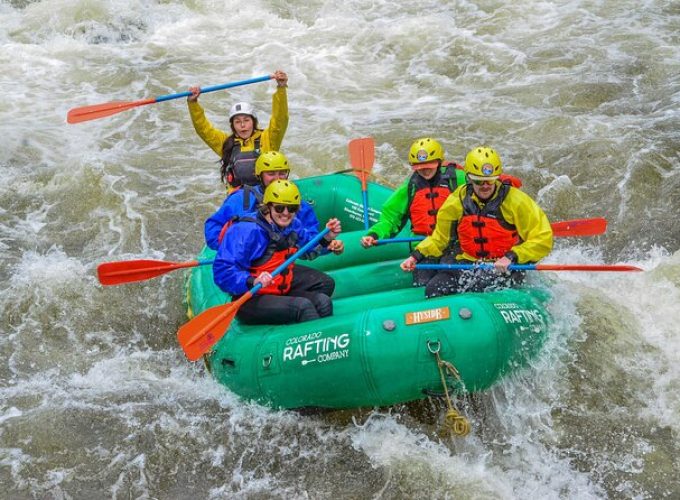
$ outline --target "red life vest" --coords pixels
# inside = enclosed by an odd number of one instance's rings
[[[467,188],[465,196],[462,201],[463,207],[463,215],[457,225],[457,234],[461,250],[477,259],[484,260],[490,260],[502,257],[514,246],[520,242],[516,227],[505,220],[502,215],[500,208],[510,189],[512,189],[510,185],[504,183],[499,186],[499,194],[481,209],[473,200],[471,196],[473,190],[471,185]]]
[[[521,188],[522,186],[522,181],[518,177],[508,174],[500,174],[499,179],[502,183],[506,184],[510,184],[512,186],[516,188]]]
[[[253,220],[269,233],[269,243],[263,255],[251,262],[249,273],[255,278],[261,273],[265,271],[271,273],[288,259],[292,255],[297,251],[297,241],[298,237],[297,233],[292,232],[285,236],[280,233],[274,232],[269,226],[258,220],[245,217],[239,220]],[[261,288],[257,293],[262,294],[285,295],[290,289],[293,278],[294,263],[291,263],[285,270],[273,278],[272,282],[269,286]]]
[[[438,211],[450,193],[454,191],[459,185],[465,183],[462,167],[453,163],[444,165],[444,171],[440,170],[433,179],[428,181],[416,172],[411,175],[408,188],[408,215],[410,219],[413,233],[426,236],[431,235],[436,225],[436,218]]]
[[[251,194],[255,198],[256,202],[255,206],[257,207],[262,202],[262,195],[257,191],[255,186],[243,185],[235,188],[229,193],[229,197],[242,188],[244,192],[243,201],[243,212],[251,211],[250,202],[250,198]],[[237,220],[239,216],[234,216],[224,224],[218,236],[218,244],[221,243],[229,227]]]
[[[292,255],[298,250],[296,245],[298,237],[297,233],[291,232],[285,236],[272,230],[267,224],[257,218],[234,216],[223,228],[220,234],[220,243],[229,227],[238,222],[253,222],[266,231],[269,236],[269,243],[262,256],[252,261],[248,272],[255,278],[261,273],[265,271],[271,273],[288,259]],[[291,263],[285,270],[273,278],[272,282],[269,286],[260,288],[257,294],[262,294],[285,295],[290,289],[293,277],[293,273],[294,263]]]
[[[218,243],[219,245],[222,241],[227,231],[235,222],[238,217],[236,216],[234,217],[233,217],[228,221],[223,226],[218,237]]]

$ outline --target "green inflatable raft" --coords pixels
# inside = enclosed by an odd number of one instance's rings
[[[296,261],[329,273],[336,281],[333,316],[300,324],[247,326],[234,320],[226,333],[205,358],[215,379],[243,398],[278,408],[350,408],[391,405],[425,398],[434,393],[441,394],[444,388],[437,358],[452,363],[460,377],[446,376],[448,390],[473,392],[487,389],[505,373],[522,367],[540,348],[548,331],[549,317],[545,307],[549,294],[543,289],[518,289],[448,296],[425,300],[423,288],[413,288],[410,273],[403,273],[398,265],[410,252],[409,243],[396,243],[364,249],[358,243],[364,233],[361,182],[353,175],[331,174],[295,181],[305,198],[313,204],[320,223],[337,216],[342,222],[345,251],[341,256],[327,255],[311,261]],[[211,307],[223,304],[231,299],[213,283],[211,265],[193,268],[187,282],[187,308],[190,319]],[[373,224],[391,190],[379,184],[368,183],[369,217]],[[215,252],[205,247],[198,258],[211,259]],[[409,227],[401,235],[408,236]]]

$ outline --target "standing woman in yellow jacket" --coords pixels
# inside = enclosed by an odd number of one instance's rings
[[[257,185],[259,181],[255,175],[255,162],[260,153],[279,150],[288,125],[287,74],[278,69],[270,76],[277,81],[277,88],[272,98],[272,110],[269,125],[266,129],[259,129],[257,115],[252,105],[246,102],[237,102],[230,108],[229,117],[231,134],[214,127],[206,117],[204,110],[198,102],[201,88],[196,86],[189,89],[192,94],[187,99],[191,119],[197,134],[222,159],[221,180],[231,188],[243,185]]]
[[[419,244],[409,257],[400,266],[405,271],[414,271],[416,263],[426,257],[439,257],[452,242],[456,242],[455,262],[493,262],[496,273],[481,269],[463,270],[441,270],[427,283],[425,293],[427,298],[471,291],[479,292],[491,287],[508,287],[523,281],[524,273],[520,271],[507,271],[511,264],[535,263],[550,253],[553,243],[553,234],[548,218],[538,204],[528,195],[521,190],[499,181],[502,170],[501,159],[494,149],[481,145],[467,153],[465,163],[466,183],[449,195],[437,214],[436,226],[433,233]]]

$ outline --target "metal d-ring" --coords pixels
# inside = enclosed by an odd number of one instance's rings
[[[439,340],[431,341],[432,340],[427,340],[427,347],[430,353],[435,354],[439,353],[439,352],[441,348],[441,343]],[[436,348],[433,349],[432,345],[436,345]]]

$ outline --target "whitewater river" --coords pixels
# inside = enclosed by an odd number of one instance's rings
[[[673,0],[462,0],[458,1],[194,0],[4,0],[0,2],[0,468],[0,499],[187,498],[680,498],[680,4]],[[404,159],[413,138],[433,135],[444,144],[448,159],[462,161],[467,149],[484,142],[498,149],[508,172],[517,175],[553,221],[604,215],[610,224],[606,236],[558,240],[546,263],[635,264],[645,273],[543,273],[556,294],[550,310],[555,319],[542,354],[527,368],[471,401],[466,411],[474,429],[466,439],[440,438],[435,403],[324,415],[277,412],[243,401],[213,381],[202,365],[187,362],[174,336],[186,319],[182,303],[183,271],[140,284],[102,288],[94,272],[101,261],[135,259],[191,260],[201,247],[203,221],[222,201],[216,157],[195,134],[183,99],[141,107],[102,119],[69,126],[65,119],[68,109],[116,100],[134,100],[264,75],[280,67],[289,74],[290,123],[283,146],[298,177],[347,169],[347,140],[370,135],[376,139],[376,179],[395,186],[410,172]],[[211,121],[226,129],[226,113],[234,100],[251,100],[268,122],[273,81],[200,96]]]

